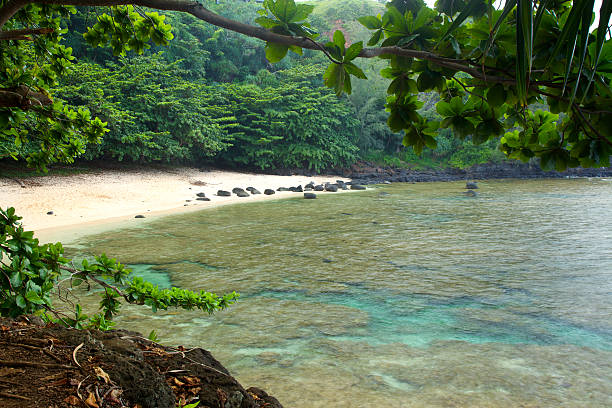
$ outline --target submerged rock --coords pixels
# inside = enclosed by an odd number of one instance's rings
[[[475,197],[477,196],[477,192],[473,190],[467,190],[465,193],[465,195],[471,197]]]
[[[352,184],[350,188],[352,190],[366,190],[366,187],[362,185],[356,184]]]
[[[477,189],[479,188],[476,182],[466,182],[466,189]]]

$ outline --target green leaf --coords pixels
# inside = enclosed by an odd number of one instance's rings
[[[382,29],[377,31],[372,35],[367,44],[369,46],[373,46],[377,44],[380,40],[383,34],[383,30]]]
[[[352,44],[346,51],[346,53],[343,61],[346,62],[354,60],[359,54],[363,48],[363,43],[364,42],[360,41],[359,42]]]
[[[43,301],[36,292],[31,290],[27,292],[25,298],[32,303],[37,304],[41,304],[45,303]]]
[[[446,38],[459,28],[460,25],[469,17],[475,13],[475,11],[481,7],[483,3],[483,0],[471,0],[463,9],[459,15],[452,23],[440,40],[441,41],[445,40]]]
[[[343,32],[340,30],[336,30],[333,35],[333,43],[342,50],[346,49],[345,48],[346,41]]]
[[[23,296],[21,295],[17,295],[15,299],[16,304],[19,308],[24,309],[26,308],[26,302]]]
[[[488,90],[487,95],[487,103],[493,107],[498,107],[505,103],[507,95],[507,93],[503,85],[497,84]]]
[[[517,50],[516,79],[517,94],[519,101],[523,106],[527,105],[527,86],[529,79],[532,63],[533,35],[533,4],[531,0],[517,0],[517,22],[516,26]]]
[[[295,13],[289,22],[299,22],[305,20],[312,12],[314,8],[314,5],[300,4],[298,4]]]
[[[282,25],[282,23],[277,20],[272,19],[268,17],[264,16],[265,17],[259,17],[254,20],[257,24],[261,25],[262,27],[270,29],[271,28]]]
[[[517,0],[507,0],[501,15],[496,22],[489,35],[489,39],[485,47],[485,50],[482,56],[486,56],[496,37],[500,27],[503,22],[512,10],[517,3]]]
[[[365,17],[360,17],[357,19],[362,25],[371,30],[375,29],[379,29],[382,28],[382,21],[376,17],[372,16],[363,16]]]
[[[354,64],[350,62],[346,63],[343,64],[343,65],[347,73],[361,79],[367,79],[366,75],[364,73],[359,67]]]
[[[286,55],[288,51],[289,47],[287,46],[275,43],[267,42],[265,49],[266,58],[269,62],[274,63],[281,61]]]

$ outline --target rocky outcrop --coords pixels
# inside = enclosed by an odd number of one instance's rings
[[[0,318],[0,337],[3,368],[0,379],[9,372],[14,372],[10,380],[10,397],[0,394],[0,406],[14,407],[82,406],[97,407],[123,406],[149,408],[173,408],[198,401],[200,407],[249,408],[283,408],[279,401],[257,387],[246,389],[207,351],[200,348],[166,347],[146,339],[139,333],[120,331],[101,332],[96,330],[75,330],[53,325],[42,327],[42,321],[35,318],[24,322]],[[16,401],[28,401],[23,405],[15,404]]]
[[[466,169],[453,168],[434,170],[418,170],[402,168],[381,167],[369,162],[362,162],[354,164],[351,168],[342,170],[342,176],[352,178],[352,183],[361,185],[376,184],[382,184],[386,182],[423,182],[446,181],[497,179],[513,178],[520,179],[547,178],[590,177],[612,177],[612,167],[606,168],[580,168],[570,169],[564,172],[548,171],[542,170],[537,164],[514,161],[476,165]]]

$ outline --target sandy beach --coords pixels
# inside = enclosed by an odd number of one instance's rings
[[[333,182],[341,177],[333,176],[282,176],[244,173],[222,170],[203,170],[183,167],[162,169],[158,168],[116,169],[93,170],[75,175],[32,177],[20,179],[0,178],[0,208],[15,207],[17,214],[23,217],[22,222],[25,229],[36,231],[36,236],[42,241],[75,238],[76,231],[94,232],[98,230],[125,226],[170,214],[204,209],[222,205],[301,196],[301,193],[281,192],[269,196],[260,194],[242,198],[233,194],[229,198],[215,195],[218,190],[230,191],[235,187],[253,187],[262,192],[267,188],[274,189],[308,184],[311,180],[316,183]],[[212,201],[197,201],[196,193],[204,193]],[[135,219],[135,215],[145,215],[145,219]]]

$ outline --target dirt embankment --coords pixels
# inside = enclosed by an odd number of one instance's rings
[[[254,387],[246,389],[207,351],[200,348],[187,349],[166,347],[148,340],[137,333],[124,331],[101,332],[96,330],[75,330],[52,325],[44,327],[38,318],[15,320],[0,318],[0,406],[6,408],[20,407],[63,408],[81,407],[98,408],[116,407],[143,408],[172,408],[199,401],[198,408],[282,408],[281,404],[262,390]]]

